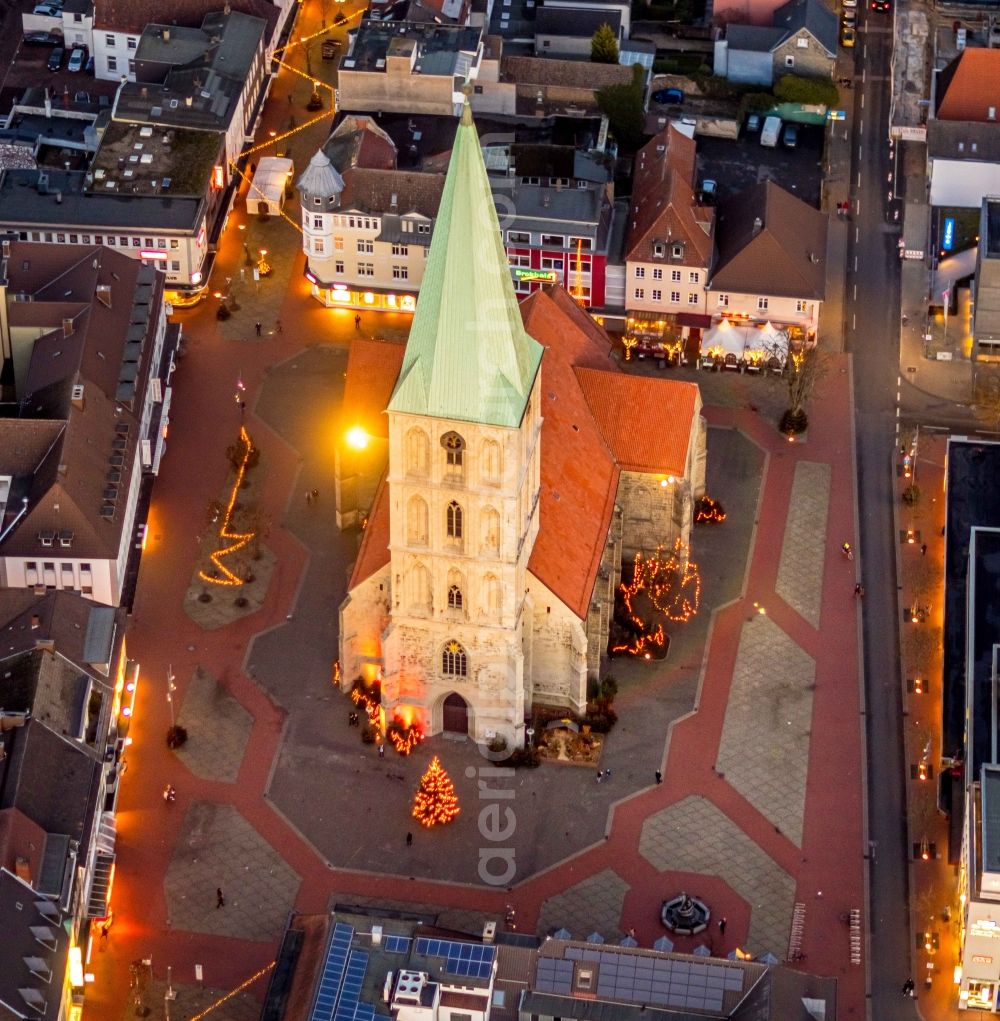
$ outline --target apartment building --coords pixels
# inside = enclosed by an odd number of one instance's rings
[[[177,330],[166,327],[162,273],[99,245],[45,245],[3,240],[0,335],[6,416],[0,418],[0,587],[44,591],[73,591],[94,602],[116,607],[130,595],[126,583],[137,563],[141,547],[140,499],[151,485],[164,451],[171,398],[170,380]]]

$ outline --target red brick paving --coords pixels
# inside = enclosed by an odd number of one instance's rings
[[[189,351],[176,372],[170,443],[155,493],[128,650],[143,663],[134,734],[119,812],[119,854],[114,896],[116,922],[107,952],[93,955],[95,982],[88,991],[87,1014],[105,1019],[124,1015],[129,961],[152,955],[155,967],[171,963],[175,977],[192,974],[193,964],[211,962],[215,985],[232,987],[272,959],[275,946],[169,930],[163,884],[186,805],[192,798],[233,804],[303,878],[295,908],[307,911],[325,910],[331,896],[364,895],[502,913],[505,902],[515,902],[521,927],[530,929],[545,899],[608,867],[629,881],[621,927],[634,926],[644,946],[662,934],[655,911],[666,892],[692,885],[693,876],[659,874],[637,851],[643,819],[692,793],[708,798],[797,880],[796,899],[807,904],[803,968],[839,978],[840,1017],[861,1016],[864,1003],[863,971],[849,964],[848,933],[839,916],[851,907],[866,909],[862,878],[862,784],[857,601],[853,598],[854,568],[835,552],[846,537],[855,543],[852,412],[847,372],[828,376],[812,407],[814,426],[805,444],[790,444],[752,410],[706,409],[711,425],[738,427],[769,453],[745,598],[716,613],[697,713],[678,723],[672,736],[664,783],[617,804],[609,839],[527,882],[513,893],[330,870],[260,796],[279,746],[283,714],[239,668],[252,635],[282,621],[291,610],[307,557],[297,539],[275,526],[267,542],[279,561],[262,611],[210,634],[201,631],[182,611],[207,503],[217,495],[224,464],[205,449],[205,437],[233,434],[237,426],[231,394],[239,371],[249,394],[248,424],[266,453],[268,468],[264,501],[273,521],[279,522],[298,470],[298,456],[250,413],[266,370],[311,342],[332,342],[324,333],[332,319],[310,299],[297,271],[279,310],[285,332],[262,343],[227,342],[218,337],[211,302],[183,316]],[[798,849],[713,770],[740,632],[755,599],[817,662],[803,848]],[[249,747],[235,786],[183,775],[163,739],[169,717],[162,683],[170,663],[178,680],[178,706],[196,663],[218,677],[255,718]],[[833,468],[821,634],[773,594],[788,496],[797,459],[828,462]],[[731,950],[748,931],[751,907],[716,877],[696,877],[697,888],[729,922],[724,938],[712,932],[716,952]],[[240,264],[240,244],[230,236],[221,246],[219,274]],[[178,803],[165,807],[160,792],[168,779],[178,788]]]

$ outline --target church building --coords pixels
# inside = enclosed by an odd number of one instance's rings
[[[340,615],[341,684],[379,680],[386,719],[418,724],[426,735],[455,730],[485,742],[497,736],[520,748],[532,704],[558,705],[573,713],[585,712],[589,682],[600,676],[623,560],[689,538],[694,500],[704,492],[706,431],[696,384],[624,373],[613,359],[610,338],[562,288],[548,286],[518,304],[471,110],[466,102],[457,131],[409,338],[405,345],[358,337],[351,343],[337,458],[337,512],[340,525],[364,524],[363,538]]]

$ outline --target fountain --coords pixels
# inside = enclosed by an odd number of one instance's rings
[[[681,891],[680,894],[664,902],[661,909],[661,920],[664,926],[679,935],[695,935],[705,930],[711,915],[710,909],[704,902]]]

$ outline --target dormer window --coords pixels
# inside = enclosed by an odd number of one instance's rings
[[[44,531],[39,533],[39,538],[40,542],[43,547],[52,547],[55,539],[55,533],[50,531]]]
[[[678,259],[683,258],[684,252],[684,244],[676,243],[671,246],[671,258]]]
[[[652,253],[654,258],[662,258],[665,254],[665,244],[657,242],[652,245]]]

